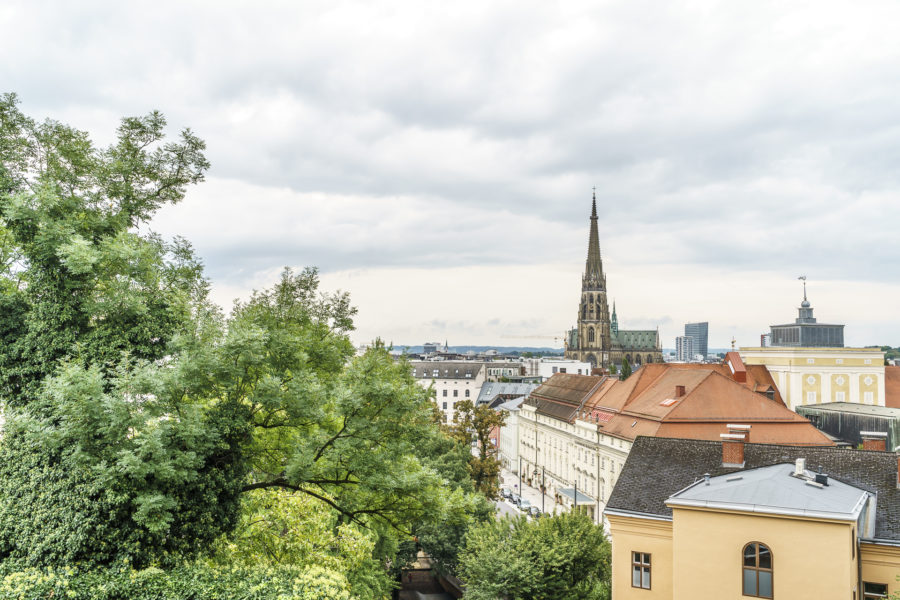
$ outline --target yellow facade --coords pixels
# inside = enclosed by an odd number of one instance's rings
[[[673,579],[672,540],[672,521],[663,520],[631,518],[607,514],[612,542],[612,599],[617,600],[669,600],[673,599],[672,586]],[[632,587],[632,552],[650,553],[651,557],[651,577],[650,590]]]
[[[900,547],[893,547],[877,545],[863,542],[860,546],[860,554],[862,570],[862,581],[871,583],[884,584],[888,585],[888,595],[895,594],[900,594],[900,582],[897,578],[900,574]]]
[[[855,522],[827,520],[681,507],[674,507],[672,521],[607,513],[612,547],[612,599],[620,600],[743,600],[741,551],[748,542],[758,542],[767,545],[772,552],[773,600],[863,600],[861,582],[888,584],[888,594],[900,593],[900,547],[862,543],[857,549]],[[632,586],[632,552],[651,553],[651,585],[649,590]]]
[[[673,600],[740,600],[745,597],[742,592],[742,552],[746,543],[755,542],[766,544],[772,553],[773,598],[796,600],[848,600],[856,589],[857,583],[855,539],[852,534],[854,522],[819,521],[754,514],[691,509],[678,507],[674,511],[674,563]]]
[[[765,365],[770,372],[783,399],[792,410],[801,405],[841,402],[885,406],[884,371],[884,354],[880,349],[864,348],[831,348],[755,347],[740,349],[741,358],[747,364]]]

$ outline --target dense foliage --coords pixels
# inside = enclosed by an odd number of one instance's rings
[[[524,518],[493,520],[472,527],[460,556],[460,572],[467,585],[466,598],[473,600],[554,600],[562,598],[569,600],[606,600],[610,598],[610,547],[601,526],[594,524],[584,513],[575,512],[529,521]]]
[[[453,423],[449,430],[452,436],[467,447],[474,441],[478,453],[469,455],[468,470],[476,489],[490,499],[496,499],[499,495],[499,477],[501,466],[498,456],[499,449],[492,442],[491,433],[505,424],[505,412],[497,411],[484,404],[476,406],[471,400],[465,400],[456,404]]]
[[[277,284],[236,305],[228,318],[208,302],[202,267],[185,241],[166,242],[141,228],[161,205],[181,200],[188,184],[200,181],[207,166],[201,141],[186,130],[175,144],[164,140],[165,121],[158,113],[124,120],[110,149],[95,149],[85,133],[52,121],[38,123],[19,113],[14,95],[0,97],[0,394],[7,416],[0,454],[0,560],[11,581],[38,587],[78,564],[77,581],[104,581],[120,565],[128,565],[129,577],[148,577],[165,588],[206,560],[212,569],[319,569],[356,598],[381,598],[387,593],[400,566],[413,555],[415,533],[452,566],[468,524],[488,517],[491,508],[470,484],[465,459],[468,448],[447,437],[433,421],[430,394],[415,383],[406,365],[395,363],[380,343],[358,358],[348,337],[355,312],[346,294],[321,294],[316,270],[285,271]]]
[[[135,228],[148,220],[160,206],[182,200],[187,185],[201,180],[208,164],[203,154],[204,143],[186,129],[178,142],[163,143],[166,122],[159,113],[122,120],[116,144],[102,150],[94,147],[85,133],[54,121],[36,122],[19,112],[14,94],[0,95],[0,313],[0,399],[13,406],[33,401],[44,379],[54,372],[60,359],[72,357],[108,368],[118,363],[124,353],[134,358],[157,359],[165,355],[168,342],[191,317],[191,309],[205,298],[206,282],[188,244],[180,239],[168,244],[155,235],[140,235]]]

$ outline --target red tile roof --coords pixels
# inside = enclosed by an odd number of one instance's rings
[[[830,439],[817,429],[806,419],[787,408],[778,393],[771,375],[763,364],[746,366],[746,383],[734,381],[730,368],[723,364],[646,364],[626,381],[591,376],[555,375],[533,392],[529,401],[541,413],[571,422],[578,418],[595,421],[604,433],[631,440],[640,435],[719,440],[719,434],[728,432],[727,424],[743,424],[751,426],[749,442],[809,445],[833,445]],[[774,400],[765,395],[766,389],[774,391]],[[678,396],[679,386],[684,387],[684,395]]]

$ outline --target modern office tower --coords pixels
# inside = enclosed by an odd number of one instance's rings
[[[676,336],[676,360],[683,362],[690,362],[693,360],[694,352],[694,341],[693,337],[685,335],[687,336]]]
[[[697,323],[689,323],[684,325],[684,335],[693,338],[693,353],[702,355],[704,361],[708,353],[708,322],[701,322]]]

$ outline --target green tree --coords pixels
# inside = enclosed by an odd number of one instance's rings
[[[632,369],[627,357],[623,357],[622,365],[620,370],[619,379],[623,381],[627,379],[632,373]]]
[[[164,141],[165,119],[158,113],[122,120],[115,143],[105,150],[94,147],[86,133],[54,121],[37,122],[20,113],[14,94],[0,95],[0,314],[0,399],[11,406],[33,401],[44,379],[55,371],[60,360],[70,356],[110,370],[126,353],[133,359],[158,359],[166,355],[168,342],[192,316],[192,309],[206,297],[207,287],[200,264],[185,241],[166,242],[152,234],[143,235],[137,231],[160,206],[181,201],[187,185],[201,181],[208,164],[203,154],[204,143],[186,129],[176,143]]]
[[[167,242],[138,230],[162,204],[180,201],[186,185],[200,180],[206,167],[202,142],[186,131],[178,143],[164,143],[160,114],[123,121],[116,145],[97,151],[84,133],[54,122],[37,123],[18,113],[14,96],[4,96],[0,105],[0,316],[0,394],[6,405],[7,422],[0,457],[0,558],[30,565],[109,564],[125,560],[134,565],[171,564],[197,556],[228,532],[258,541],[265,533],[242,529],[241,495],[249,494],[251,507],[265,491],[287,491],[318,503],[332,521],[335,537],[350,526],[372,544],[368,551],[381,568],[396,561],[401,542],[429,522],[465,522],[479,507],[471,491],[447,484],[455,475],[418,456],[423,441],[437,437],[428,392],[417,386],[405,364],[395,364],[381,343],[355,359],[348,335],[355,312],[346,294],[321,294],[316,270],[286,271],[276,285],[235,306],[228,319],[207,302],[202,268],[184,241]],[[292,517],[288,507],[278,505],[283,514],[265,516],[271,522]]]
[[[466,597],[475,600],[548,600],[562,598],[574,600],[605,600],[610,598],[610,547],[601,527],[592,523],[588,517],[578,511],[529,521],[522,517],[513,520],[505,519],[485,522],[470,529],[463,551],[460,555],[460,573],[466,584]]]
[[[474,440],[477,450],[477,455],[471,455],[469,459],[469,472],[476,489],[490,499],[497,499],[499,491],[498,479],[501,467],[498,457],[498,449],[492,442],[491,433],[505,424],[505,413],[492,409],[487,405],[476,405],[470,400],[465,400],[455,405],[453,425],[450,427],[451,435],[467,446]]]

